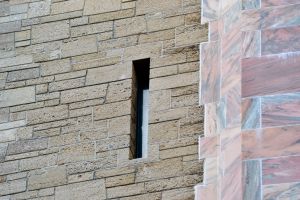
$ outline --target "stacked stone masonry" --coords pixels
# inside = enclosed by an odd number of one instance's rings
[[[200,99],[200,104],[205,106],[205,114],[204,137],[200,137],[200,159],[204,161],[204,181],[195,187],[197,200],[285,200],[300,199],[300,93],[300,19],[300,0],[203,0],[201,22],[209,24],[209,40],[200,45],[201,56]]]
[[[207,40],[207,25],[200,25],[200,2],[195,0],[43,0],[0,0],[0,200],[106,200],[137,200],[141,199],[158,200],[194,200],[194,191],[193,186],[202,181],[202,163],[198,158],[198,139],[203,133],[203,107],[199,105],[199,44]],[[148,158],[130,159],[131,140],[130,136],[132,76],[132,60],[150,58],[150,102]]]

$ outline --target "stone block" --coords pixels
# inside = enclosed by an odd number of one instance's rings
[[[33,60],[32,55],[18,55],[18,56],[6,58],[0,60],[0,68],[8,67],[17,65],[21,65],[25,64],[32,63]],[[1,26],[0,29],[1,31]]]
[[[7,150],[7,155],[10,155],[23,153],[45,149],[47,148],[48,142],[47,138],[42,138],[44,139],[27,140],[23,140],[17,141],[13,143],[10,143]]]
[[[135,167],[133,166],[127,166],[129,167],[124,167],[120,168],[122,167],[112,169],[108,169],[98,170],[95,172],[95,177],[97,178],[101,178],[117,176],[127,174],[134,173],[135,171]]]
[[[148,14],[153,13],[166,11],[173,10],[179,10],[182,6],[182,1],[180,0],[166,0],[162,1],[158,0],[152,0],[151,2],[147,0],[138,0],[136,4],[136,14],[139,15]]]
[[[68,111],[68,106],[64,105],[58,105],[60,106],[51,107],[47,107],[39,109],[27,111],[27,120],[28,124],[35,124],[53,121],[55,121],[67,118],[69,114]]]
[[[120,149],[125,148],[130,146],[130,136],[128,135],[121,135],[123,136],[118,136],[111,138],[101,140],[96,142],[96,152],[111,151],[116,149]]]
[[[31,35],[31,31],[29,30],[24,30],[26,31],[16,32],[15,35],[15,39],[16,41],[20,41],[29,40],[31,36],[29,35]]]
[[[110,198],[115,198],[125,196],[129,196],[134,195],[141,194],[145,193],[144,183],[138,183],[140,184],[135,184],[110,188],[107,189],[107,197]]]
[[[81,143],[83,144],[78,144],[65,147],[62,148],[58,156],[58,164],[62,164],[71,162],[82,161],[87,161],[95,159],[95,147],[93,143]]]
[[[60,59],[62,60],[58,60],[47,62],[45,62],[41,64],[41,76],[46,76],[50,75],[63,73],[71,71],[70,59]]]
[[[94,107],[94,119],[96,120],[112,118],[126,115],[130,115],[131,111],[131,101],[121,101],[123,102],[118,102],[114,103],[101,105]]]
[[[115,33],[115,37],[122,37],[130,35],[141,34],[139,33],[144,33],[147,31],[146,20],[144,16],[140,16],[138,17],[132,18],[122,19],[115,21],[114,28]]]
[[[143,166],[139,167],[136,176],[136,182],[141,182],[166,178],[172,177],[179,176],[184,173],[183,172],[183,167],[182,163],[181,158],[177,158],[173,159],[169,159],[158,162],[146,164]]]
[[[131,117],[130,115],[126,115],[128,116],[117,117],[110,119],[108,123],[108,131],[109,137],[120,135],[128,134],[130,133],[131,121]]]
[[[107,66],[98,68],[90,69],[88,70],[86,80],[86,84],[89,85],[104,83],[109,82],[122,80],[131,78],[132,70],[132,65],[129,63],[124,63],[126,64]]]
[[[22,179],[20,180],[10,181],[8,182],[0,183],[0,196],[8,195],[11,194],[20,192],[24,192],[26,189],[26,179]]]
[[[158,90],[174,88],[191,85],[194,84],[198,83],[199,79],[198,74],[198,72],[190,72],[192,73],[187,73],[170,76],[156,78],[150,80],[150,90]],[[182,80],[180,81],[177,80]]]
[[[51,154],[49,155],[40,156],[26,159],[24,159],[20,160],[19,167],[20,171],[25,171],[34,169],[38,169],[50,166],[52,166],[56,165],[57,154]]]
[[[103,0],[86,0],[83,13],[85,15],[91,15],[101,13],[110,12],[114,11],[122,9],[121,8],[121,0],[109,0],[111,1]]]
[[[0,143],[10,142],[15,140],[16,138],[17,129],[10,129],[8,130],[0,131]]]
[[[70,36],[69,27],[69,21],[65,20],[66,21],[52,22],[39,25],[34,25],[32,28],[32,44],[45,42],[56,40],[68,38]]]
[[[85,85],[85,77],[81,77],[83,78],[72,79],[59,81],[50,83],[49,86],[49,91],[51,92],[55,91],[59,91],[71,89],[75,88],[82,87]]]
[[[165,190],[162,194],[162,199],[160,200],[171,200],[169,199],[176,200],[190,200],[194,199],[195,193],[194,195],[194,190],[190,188],[180,188],[182,189],[177,189],[166,191]]]
[[[192,146],[181,147],[177,148],[164,150],[160,152],[160,158],[163,159],[172,158],[177,157],[190,155],[197,154],[198,150],[197,145],[194,145]]]
[[[0,144],[0,162],[4,162],[6,156],[6,152],[7,150],[8,144],[4,144],[6,143],[2,144],[4,143]]]
[[[19,172],[18,171],[18,167],[19,161],[12,161],[8,162],[4,162],[0,163],[0,175],[5,175],[15,173]]]
[[[71,12],[79,10],[82,10],[84,5],[84,0],[70,0],[68,1],[64,1],[56,3],[53,3],[51,6],[51,14],[57,14]]]
[[[127,10],[122,10],[111,12],[105,13],[89,16],[89,22],[92,23],[108,21],[119,19],[125,18],[132,17],[136,14],[135,13],[134,9],[125,9]]]
[[[113,27],[113,23],[111,20],[110,22],[106,22],[94,24],[85,25],[81,26],[72,27],[70,31],[71,31],[71,37],[78,37],[80,36],[93,34],[100,33],[104,32],[111,31]]]
[[[147,24],[148,32],[151,32],[164,30],[178,27],[184,25],[184,16],[174,16],[176,17],[162,18],[150,18],[147,20]]]
[[[24,80],[38,78],[40,74],[39,68],[30,68],[32,69],[27,69],[16,71],[9,72],[7,78],[7,82],[19,81]]]
[[[93,200],[102,200],[106,199],[106,197],[105,184],[103,179],[99,179],[101,180],[97,180],[84,182],[79,183],[71,184],[64,186],[57,187],[55,191],[55,199],[58,200],[80,200],[84,199]]]
[[[133,174],[127,174],[123,175],[117,176],[106,178],[105,183],[105,185],[107,188],[112,187],[120,186],[125,185],[134,184],[135,180],[135,175]]]
[[[97,40],[96,36],[85,36],[87,37],[82,37],[74,39],[69,40],[64,42],[61,48],[62,57],[68,57],[73,56],[80,55],[97,52]]]
[[[92,172],[85,172],[87,173],[83,173],[71,175],[68,176],[68,183],[73,183],[86,181],[94,179],[93,178],[94,173]]]
[[[64,166],[55,166],[57,167],[47,168],[35,171],[31,171],[28,175],[28,190],[34,190],[38,189],[45,188],[62,185],[66,183],[67,182],[66,173],[66,167]]]
[[[68,73],[60,74],[59,74],[55,76],[55,80],[59,81],[60,80],[72,79],[73,78],[84,77],[86,75],[86,71],[84,70],[80,71],[77,71]]]
[[[75,89],[63,91],[61,93],[61,103],[68,103],[80,101],[105,97],[106,94],[107,84],[101,84],[103,85],[98,85],[86,87]]]
[[[0,108],[0,123],[8,122],[9,118],[9,108]]]
[[[109,103],[112,102],[128,100],[131,96],[132,87],[132,83],[131,79],[130,79],[122,81],[109,83],[107,91],[106,101]]]
[[[21,21],[12,21],[14,22],[1,23],[0,26],[0,34],[19,31],[21,30]]]
[[[26,125],[26,121],[24,120],[20,120],[18,121],[14,121],[5,123],[1,123],[0,126],[0,130],[4,130],[11,129],[19,127],[24,126]]]
[[[150,124],[149,129],[149,143],[159,143],[163,141],[168,141],[173,139],[177,139],[178,137],[179,122],[177,121],[169,121],[171,122],[167,122],[152,124]]]
[[[50,14],[50,10],[51,0],[43,0],[45,1],[34,2],[29,4],[28,11],[28,18],[31,18],[43,16]]]
[[[6,34],[1,34],[0,37],[0,50],[5,52],[6,51],[10,51],[14,49],[14,43],[15,39],[14,38],[14,34],[12,33],[8,33]]]
[[[31,86],[32,87],[26,87],[8,90],[4,90],[0,91],[0,107],[7,107],[12,106],[29,103],[35,102],[35,87]]]
[[[145,199],[149,200],[147,199],[151,200],[149,199],[154,200],[161,200],[161,193],[147,193],[149,194],[145,194],[133,196],[128,197],[120,198],[120,200],[139,200],[144,199],[147,200]]]
[[[205,25],[193,25],[191,26],[185,26],[176,28],[176,36],[175,40],[176,42],[176,46],[182,46],[195,45],[193,44],[204,42],[208,40],[207,36],[208,34],[207,30],[205,27]]]
[[[138,41],[138,36],[134,35],[131,36],[123,37],[110,40],[107,40],[101,41],[98,43],[99,47],[99,50],[103,51],[108,50],[122,48],[126,47],[131,46],[137,45]]]
[[[151,91],[150,94],[150,100],[149,102],[150,110],[153,111],[165,110],[170,109],[171,99],[171,91],[169,90],[161,90],[157,91]]]

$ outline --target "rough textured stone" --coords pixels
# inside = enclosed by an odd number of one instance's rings
[[[46,76],[56,74],[67,72],[71,71],[71,68],[70,59],[61,59],[63,60],[58,60],[47,62],[41,64],[41,76]]]
[[[70,12],[83,9],[84,4],[84,0],[70,0],[68,1],[64,1],[56,3],[53,3],[51,6],[51,14],[55,14],[64,13]]]
[[[10,174],[18,172],[18,166],[19,162],[17,161],[13,161],[9,162],[6,162],[0,163],[0,175],[3,175]]]
[[[61,102],[64,103],[68,103],[85,100],[99,98],[104,97],[106,94],[106,90],[107,86],[106,84],[102,84],[102,85],[93,86],[85,87],[77,89],[68,90],[66,91],[62,91],[61,96]]]
[[[27,118],[28,124],[35,124],[45,122],[54,121],[66,118],[68,117],[68,107],[63,105],[60,105],[60,106],[45,108],[29,111],[27,114]]]
[[[112,188],[108,188],[107,191],[107,197],[109,198],[113,198],[125,196],[129,196],[143,193],[145,192],[144,185],[144,183],[138,183],[140,184],[135,184],[131,185],[116,187]]]
[[[22,140],[9,144],[7,151],[7,155],[9,155],[23,153],[27,152],[40,150],[48,148],[47,147],[47,140],[45,137],[45,139],[27,140]]]
[[[58,167],[54,167],[30,172],[28,176],[28,189],[30,190],[34,190],[38,189],[51,187],[60,185],[65,184],[67,180],[66,175],[66,170],[65,166],[60,166]]]
[[[146,20],[144,16],[139,16],[141,17],[132,18],[117,20],[114,25],[115,35],[117,37],[121,37],[131,35],[138,34],[146,32]]]
[[[122,116],[131,114],[130,113],[131,107],[131,101],[124,101],[115,103],[100,105],[96,107],[95,108],[94,113],[94,117],[96,120],[110,118]]]
[[[95,200],[102,200],[106,199],[105,185],[103,179],[99,179],[101,180],[97,180],[86,182],[72,184],[65,186],[58,187],[56,188],[55,197],[56,200],[80,200],[84,199]]]
[[[62,21],[58,22],[54,22],[38,25],[33,26],[32,31],[32,43],[38,43],[56,40],[67,38],[70,36],[69,27],[69,21]]]
[[[95,158],[95,147],[93,143],[84,143],[84,144],[68,146],[69,147],[64,147],[61,151],[58,156],[58,163],[61,164],[70,162],[81,161],[87,161],[91,160]]]
[[[33,79],[39,77],[40,74],[39,69],[40,68],[30,68],[32,69],[28,69],[22,70],[9,72],[7,78],[7,82],[20,81],[20,80]]]
[[[10,106],[19,105],[27,103],[31,103],[35,101],[35,87],[22,87],[24,88],[20,88],[8,90],[4,90],[0,91],[0,107],[6,107]]]
[[[96,39],[98,39],[94,36],[89,36],[87,37],[82,37],[75,39],[73,39],[64,43],[63,44],[61,49],[62,57],[67,57],[85,54],[97,52],[97,46]]]
[[[0,183],[0,195],[2,196],[15,193],[22,192],[26,190],[26,179],[21,179],[23,180],[18,180],[6,182],[4,183]]]
[[[126,64],[119,65],[115,65],[104,67],[97,68],[93,69],[89,69],[87,73],[86,82],[87,85],[97,84],[120,80],[127,79],[131,77],[132,69],[131,65],[126,63]]]
[[[171,10],[176,10],[182,7],[182,1],[180,0],[167,0],[163,1],[157,0],[152,0],[151,2],[147,0],[138,0],[137,3],[136,7],[137,11],[137,15],[148,14],[150,13]]]
[[[42,16],[50,14],[50,8],[51,0],[43,0],[45,1],[34,2],[29,4],[28,13],[28,18],[30,18]]]
[[[100,13],[115,11],[120,9],[121,7],[121,0],[113,0],[109,1],[103,0],[86,0],[84,10],[84,15],[90,15]]]

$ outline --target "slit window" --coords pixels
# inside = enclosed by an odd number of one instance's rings
[[[148,124],[149,102],[149,87],[150,65],[150,59],[143,59],[141,60],[133,61],[133,81],[132,102],[133,106],[132,115],[132,145],[132,149],[131,151],[133,158],[143,158],[147,157],[148,137]]]

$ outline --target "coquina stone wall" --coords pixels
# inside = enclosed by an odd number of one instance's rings
[[[203,134],[203,107],[198,107],[199,69],[199,43],[207,40],[207,25],[200,25],[200,2],[196,0],[123,0],[12,0],[6,1],[0,0],[0,200],[38,199],[43,200],[100,200],[104,199],[127,200],[147,199],[152,200],[183,200],[194,199],[193,186],[202,181],[202,163],[198,158],[198,137]],[[141,159],[130,159],[130,137],[132,74],[132,61],[150,57],[150,107],[148,157]]]

